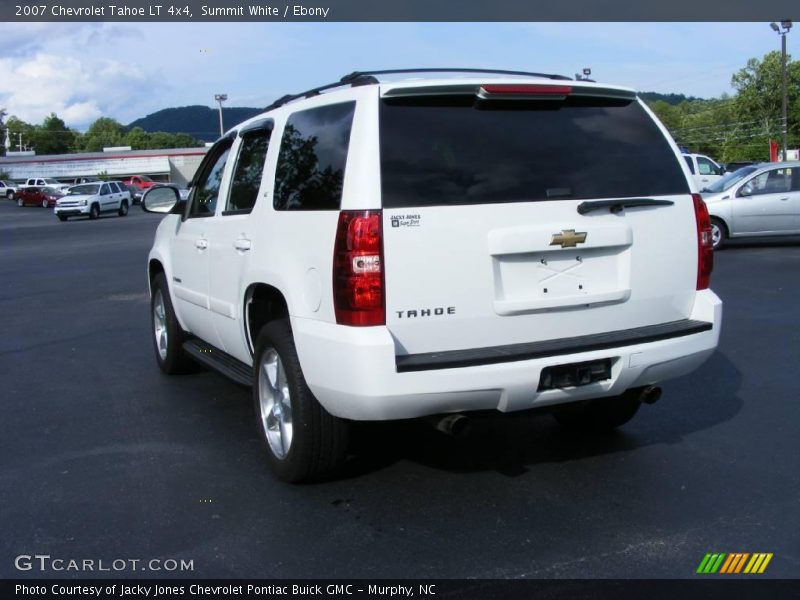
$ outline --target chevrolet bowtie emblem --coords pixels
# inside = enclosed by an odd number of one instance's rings
[[[559,233],[552,235],[550,246],[560,245],[563,248],[577,247],[577,244],[585,242],[587,236],[587,232],[577,232],[573,229],[569,230],[563,230]]]

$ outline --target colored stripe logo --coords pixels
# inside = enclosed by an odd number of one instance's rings
[[[773,557],[773,553],[707,553],[702,560],[695,573],[702,574],[738,574],[742,573],[747,574],[762,574]]]

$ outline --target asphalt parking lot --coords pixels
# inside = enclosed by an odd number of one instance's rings
[[[159,218],[132,208],[129,217],[58,222],[49,209],[24,208],[0,201],[0,378],[2,385],[0,460],[2,464],[0,577],[77,576],[81,573],[19,572],[13,562],[19,554],[46,554],[67,559],[169,558],[193,560],[192,577],[393,577],[494,578],[691,577],[706,552],[771,552],[775,555],[763,577],[800,577],[800,396],[797,383],[800,364],[800,238],[740,242],[718,254],[712,286],[726,304],[720,349],[700,371],[666,384],[660,403],[644,407],[635,420],[612,437],[582,437],[562,431],[548,415],[498,416],[478,424],[470,437],[448,438],[417,421],[359,427],[354,442],[356,457],[342,480],[294,487],[271,478],[261,449],[248,391],[210,372],[174,378],[161,375],[154,361],[150,338],[145,276],[146,256]],[[163,576],[133,571],[116,576]]]

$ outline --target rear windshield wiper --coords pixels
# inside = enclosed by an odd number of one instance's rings
[[[577,206],[577,212],[582,215],[598,210],[608,208],[611,213],[618,213],[626,208],[635,207],[645,207],[668,206],[673,205],[674,201],[664,200],[658,200],[646,198],[639,198],[637,199],[615,199],[607,200],[587,201],[583,202]]]

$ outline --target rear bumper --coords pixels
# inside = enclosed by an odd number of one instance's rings
[[[675,337],[663,337],[621,345],[575,352],[565,345],[566,352],[531,358],[514,357],[510,362],[496,362],[458,367],[431,368],[402,371],[402,361],[396,362],[394,339],[385,327],[352,328],[306,319],[292,318],[294,337],[303,370],[309,386],[325,408],[334,415],[355,420],[384,420],[410,418],[440,413],[492,409],[508,412],[564,403],[583,399],[617,395],[631,388],[652,384],[688,373],[700,366],[714,351],[718,343],[722,314],[722,303],[712,291],[706,290],[698,293],[690,321],[711,326],[697,327],[696,333],[685,332]],[[596,360],[612,358],[611,379],[580,387],[537,392],[541,371],[548,366]]]

